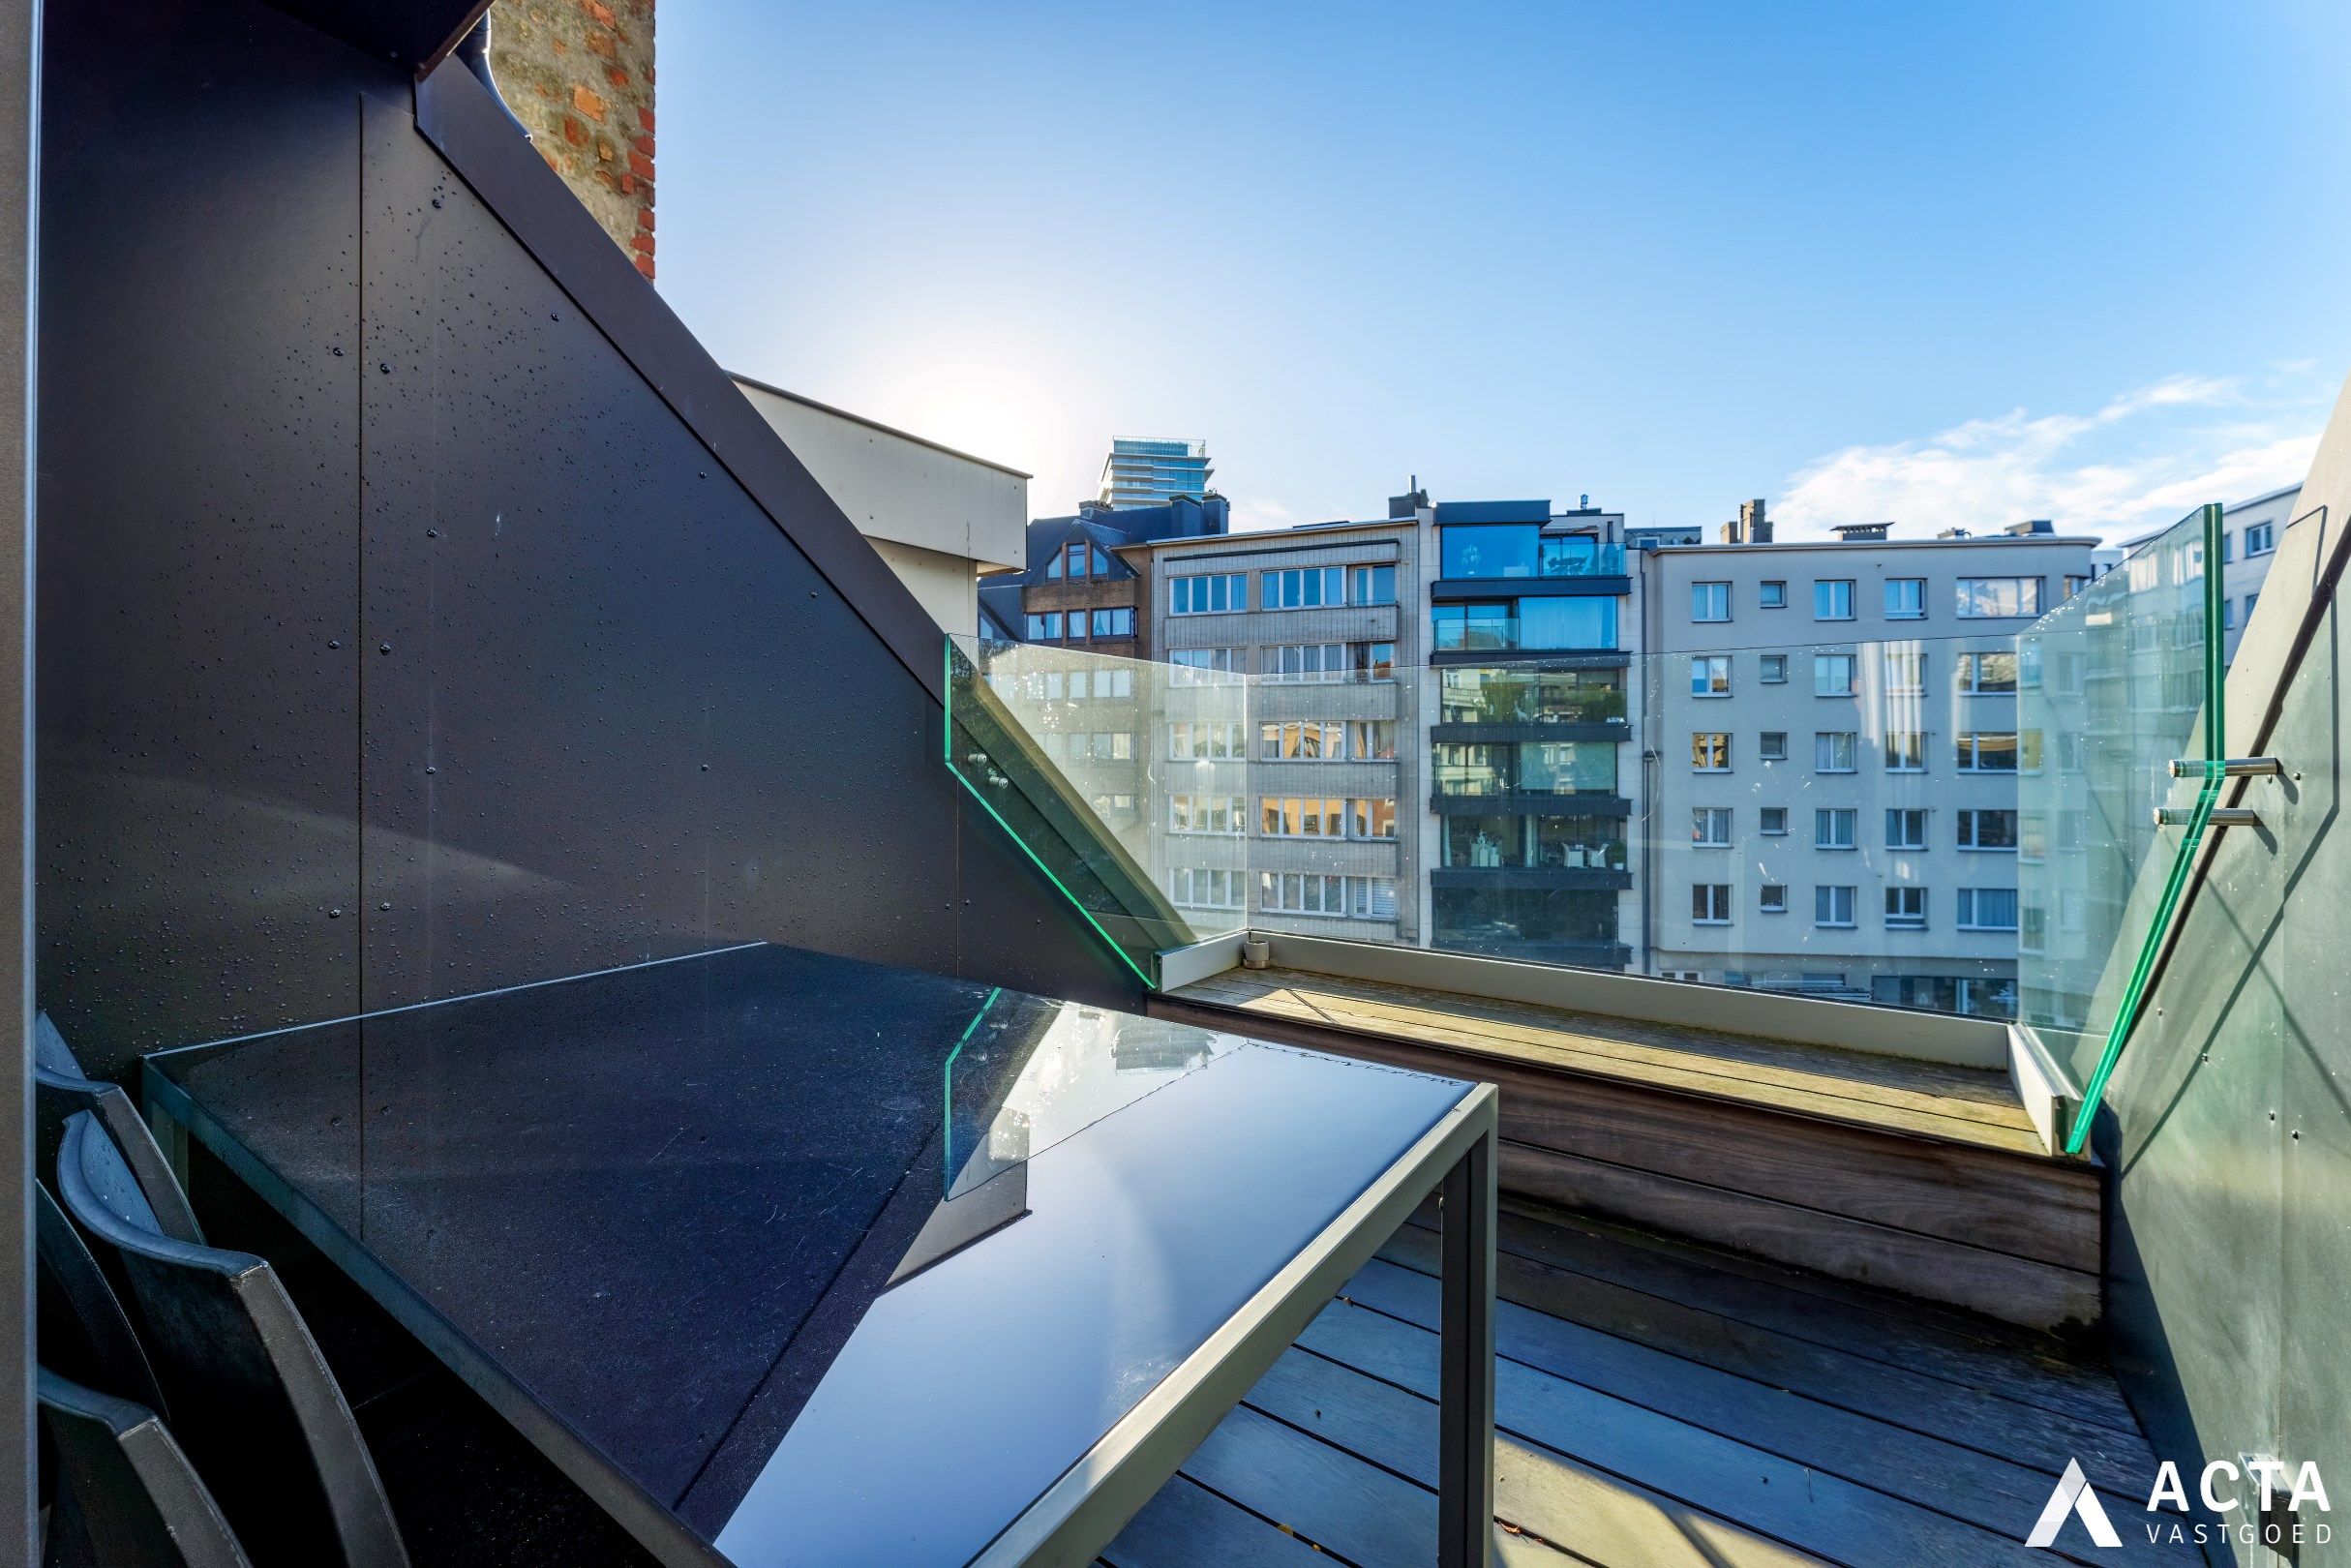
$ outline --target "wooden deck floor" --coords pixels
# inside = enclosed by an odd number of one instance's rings
[[[1851,1284],[1515,1204],[1502,1221],[1497,1344],[1497,1560],[1511,1568],[1751,1568],[1793,1564],[2031,1564],[2052,1559],[2021,1545],[2070,1457],[2109,1499],[2146,1496],[2155,1462],[2112,1378],[2048,1342]],[[1352,1282],[1103,1556],[1110,1568],[1427,1568],[1435,1535],[1436,1234],[1416,1221]],[[2058,1546],[2078,1562],[2201,1562],[2193,1553],[2154,1549],[2124,1519],[2125,1550],[2098,1552],[2070,1522]]]
[[[1234,1009],[1276,1019],[1476,1051],[1533,1067],[1560,1069],[1725,1099],[1777,1110],[1844,1119],[1986,1148],[2038,1154],[2042,1147],[2004,1072],[1792,1042],[1299,971],[1232,969],[1170,993],[1177,1000]]]

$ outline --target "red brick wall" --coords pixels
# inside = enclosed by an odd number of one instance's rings
[[[492,68],[504,99],[532,135],[537,149],[648,279],[654,276],[654,0],[497,0],[492,13]]]

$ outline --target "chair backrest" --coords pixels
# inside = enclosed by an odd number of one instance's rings
[[[180,1242],[163,1234],[134,1177],[98,1118],[84,1112],[67,1123],[59,1161],[57,1196],[64,1210],[97,1246],[116,1251],[146,1321],[146,1344],[179,1438],[258,1568],[407,1568],[408,1559],[372,1461],[344,1397],[310,1334],[270,1266],[260,1257]]]
[[[37,1244],[37,1341],[39,1365],[108,1397],[139,1404],[162,1416],[168,1408],[128,1313],[81,1237],[60,1210],[45,1183],[36,1183],[34,1195]]]
[[[66,1121],[86,1110],[98,1117],[124,1157],[166,1236],[199,1245],[205,1241],[186,1195],[128,1095],[114,1083],[87,1078],[58,1029],[44,1011],[35,1018],[35,1172],[54,1171]]]
[[[55,1448],[64,1484],[52,1516],[51,1564],[89,1562],[104,1568],[253,1568],[223,1514],[154,1410],[79,1386],[44,1367],[38,1372],[38,1398],[45,1429]]]

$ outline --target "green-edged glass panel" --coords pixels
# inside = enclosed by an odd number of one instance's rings
[[[2039,740],[2045,766],[2020,779],[2020,830],[2029,849],[2021,863],[2021,1019],[2085,1089],[2085,1105],[2066,1140],[2077,1151],[2104,1082],[2136,1019],[2152,959],[2168,921],[2219,781],[2201,766],[2221,752],[2220,617],[2217,604],[2219,507],[2203,507],[2136,550],[2101,580],[2035,624],[2020,643],[2020,728]],[[2164,810],[2183,814],[2180,823],[2158,824]],[[2175,778],[2173,762],[2196,764]]]

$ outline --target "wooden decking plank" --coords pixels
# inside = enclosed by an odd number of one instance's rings
[[[1605,1568],[1800,1568],[1820,1560],[1686,1504],[1502,1432],[1496,1446],[1496,1518]],[[1427,1485],[1434,1481],[1438,1409],[1429,1398],[1319,1356],[1293,1348],[1249,1395],[1249,1405],[1311,1432],[1339,1448]]]
[[[2095,1174],[1972,1144],[1887,1134],[1877,1129],[1830,1126],[1755,1106],[1658,1093],[1623,1082],[1572,1078],[1542,1069],[1492,1061],[1481,1070],[1503,1089],[1503,1135],[1531,1145],[1673,1175],[2071,1267],[2094,1271],[2099,1264],[2100,1200]]]
[[[1565,1008],[1293,970],[1228,971],[1196,982],[1190,989],[1246,999],[1287,991],[1304,999],[1345,998],[1370,1008],[1406,1016],[1430,1012],[1474,1016],[1493,1023],[1505,1034],[1582,1036],[1603,1050],[1656,1051],[1671,1055],[1700,1053],[1731,1070],[1751,1068],[1765,1075],[1780,1072],[1930,1096],[1970,1100],[2000,1107],[2014,1102],[1999,1074],[1991,1070],[1621,1016]]]
[[[2026,1568],[2050,1560],[2012,1540],[1844,1479],[1819,1472],[1510,1360],[1496,1368],[1496,1421],[1511,1433],[1621,1476],[1639,1476],[1643,1484],[1817,1555],[1859,1568],[1898,1563],[1924,1568]],[[1437,1337],[1431,1332],[1343,1302],[1326,1310],[1301,1338],[1300,1344],[1329,1358],[1339,1373],[1371,1376],[1429,1398],[1437,1383]]]
[[[2103,1300],[2097,1275],[1663,1174],[1640,1170],[1505,1140],[1501,1146],[1500,1180],[1505,1191],[1560,1207],[1596,1212],[1630,1223],[1707,1239],[1856,1282],[1890,1287],[2045,1331],[2095,1321]]]
[[[1506,1301],[1497,1310],[1496,1342],[1500,1356],[1660,1414],[2002,1534],[2017,1533],[2036,1517],[2052,1489],[2049,1474],[1893,1423],[1836,1407]],[[1438,1284],[1435,1278],[1390,1263],[1375,1262],[1355,1276],[1343,1298],[1433,1333],[1438,1328]],[[2175,1563],[2175,1554],[2153,1551],[2141,1539],[2120,1560]]]
[[[1868,1415],[2054,1475],[2075,1457],[2094,1484],[2144,1495],[2155,1468],[2144,1439],[2054,1411],[2023,1410],[2015,1402],[1704,1311],[1509,1253],[1497,1258],[1497,1277],[1513,1302],[1860,1414]],[[1427,1273],[1436,1268],[1435,1237],[1407,1226],[1395,1237],[1388,1256]]]
[[[1172,993],[1179,999],[1359,1033],[1375,1033],[1542,1067],[1564,1070],[1764,1106],[1786,1111],[2034,1155],[2045,1152],[2020,1106],[2012,1118],[1953,1113],[1960,1102],[1920,1097],[1869,1098],[1811,1084],[1785,1084],[1723,1072],[1699,1051],[1637,1062],[1579,1045],[1582,1036],[1523,1042],[1500,1037],[1474,1019],[1432,1013],[1404,1025],[1341,1007],[1314,1008],[1269,995],[1243,1003],[1195,986]]]
[[[1100,1560],[1110,1568],[1329,1568],[1334,1559],[1314,1547],[1180,1474],[1158,1493],[1104,1552]]]
[[[1504,1251],[1876,1361],[1909,1369],[2135,1435],[2138,1426],[2112,1376],[2073,1361],[2051,1342],[1976,1324],[1937,1322],[1919,1304],[1895,1298],[1866,1299],[1857,1286],[1827,1294],[1820,1288],[1840,1282],[1805,1279],[1772,1265],[1701,1255],[1696,1248],[1677,1248],[1562,1216],[1535,1219],[1506,1210],[1500,1217],[1497,1245]]]
[[[1698,1064],[1720,1075],[1997,1122],[2002,1125],[2029,1125],[2005,1075],[1995,1070],[1566,1010],[1510,1001],[1289,971],[1225,972],[1176,993],[1220,997],[1229,1006],[1284,1005],[1325,1010],[1404,1028],[1460,1019],[1475,1020],[1490,1039],[1531,1044],[1554,1043],[1633,1063]]]

